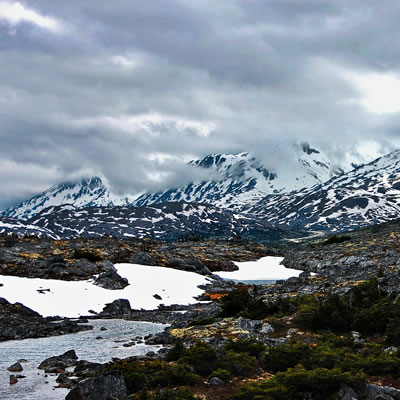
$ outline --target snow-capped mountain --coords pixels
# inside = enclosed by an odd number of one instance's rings
[[[137,207],[168,202],[184,202],[207,203],[221,208],[238,210],[245,206],[254,205],[268,194],[286,192],[312,186],[326,181],[335,175],[343,173],[343,169],[335,167],[323,153],[310,147],[307,143],[282,149],[282,146],[269,149],[266,153],[265,158],[272,167],[267,168],[250,153],[226,154],[216,154],[210,155],[201,160],[194,160],[189,164],[208,171],[211,179],[191,183],[183,187],[170,189],[163,192],[123,197],[113,194],[98,177],[83,179],[79,182],[58,184],[16,206],[3,211],[0,215],[24,219],[29,219],[48,207],[69,204],[79,208],[95,206],[115,206],[132,205]],[[285,160],[276,160],[276,154],[286,153]]]
[[[247,211],[251,214],[259,217],[272,224],[278,223],[290,226],[297,229],[306,230],[344,231],[400,218],[400,149],[372,162],[358,167],[353,170],[310,189],[305,189],[288,194],[274,195],[267,196],[254,207],[249,207]]]
[[[324,154],[305,143],[299,146],[292,146],[288,155],[288,160],[281,160],[277,166],[272,168],[267,168],[251,154],[246,152],[235,154],[212,154],[201,160],[192,161],[191,164],[209,170],[214,179],[205,180],[200,182],[193,182],[186,186],[157,193],[145,193],[132,203],[136,206],[142,206],[167,202],[188,202],[209,203],[219,207],[238,210],[245,206],[255,204],[268,194],[287,192],[313,186],[326,181],[332,177],[343,173],[344,169],[334,166]],[[274,148],[270,150],[270,157],[266,154],[266,159],[273,158],[275,154],[282,154],[282,149]]]
[[[123,198],[114,194],[109,191],[100,178],[95,177],[82,179],[78,182],[64,183],[55,185],[43,192],[21,203],[14,207],[4,210],[0,215],[22,219],[28,219],[45,209],[52,206],[56,206],[64,204],[70,204],[76,207],[105,206],[117,206],[130,204],[135,197],[129,197]]]

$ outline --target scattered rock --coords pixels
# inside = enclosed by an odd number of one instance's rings
[[[154,294],[153,297],[158,300],[162,300],[162,297],[160,295],[156,294]]]
[[[17,377],[14,375],[10,375],[9,380],[9,384],[12,385],[17,383],[18,381]]]

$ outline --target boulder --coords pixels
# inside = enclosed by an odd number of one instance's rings
[[[358,400],[358,397],[356,393],[350,386],[343,384],[340,388],[336,395],[336,399],[339,400]]]
[[[85,379],[76,385],[68,394],[65,399],[68,400],[124,400],[128,399],[127,394],[127,390],[125,382],[120,372],[116,371],[105,373],[94,377]]]
[[[129,315],[132,311],[129,300],[125,299],[118,299],[111,302],[113,303],[106,304],[101,313],[101,315],[106,317],[117,318],[121,317],[125,315]]]
[[[122,289],[129,285],[129,283],[127,279],[122,277],[116,272],[110,271],[109,271],[101,273],[94,282],[94,284],[103,288],[111,290],[117,290]]]
[[[212,386],[219,386],[224,385],[224,383],[220,378],[216,377],[212,377],[209,381],[209,384]]]
[[[38,368],[47,370],[53,368],[57,369],[56,370],[60,369],[64,369],[68,367],[74,366],[77,364],[77,360],[78,358],[74,350],[70,350],[61,355],[55,356],[48,358],[41,362],[41,363]]]
[[[18,362],[16,363],[15,363],[6,369],[9,371],[12,372],[21,372],[23,369],[22,365]]]
[[[261,331],[261,328],[262,330],[264,324],[262,320],[251,320],[246,318],[240,317],[239,317],[237,322],[237,326],[238,328],[252,333]]]
[[[14,375],[10,375],[9,379],[9,383],[10,385],[15,384],[19,381],[18,380],[16,376]]]
[[[366,387],[366,397],[365,395],[366,400],[400,400],[400,390],[389,386],[381,386],[373,384],[367,384]]]

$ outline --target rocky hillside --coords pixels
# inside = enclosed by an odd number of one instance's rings
[[[249,207],[248,211],[272,224],[278,223],[302,230],[344,231],[388,221],[399,218],[400,214],[400,151],[395,151],[368,164],[358,167],[347,173],[333,178],[325,183],[315,187],[285,194],[267,196],[254,207]]]

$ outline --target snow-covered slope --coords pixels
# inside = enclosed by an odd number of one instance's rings
[[[77,207],[102,206],[117,206],[129,204],[135,197],[123,198],[115,195],[109,191],[103,183],[101,179],[97,177],[83,179],[78,182],[64,183],[53,186],[47,190],[21,203],[16,206],[3,211],[0,215],[22,219],[28,219],[45,209],[52,206],[57,206],[63,204],[71,204]]]
[[[297,229],[339,231],[343,231],[400,218],[400,149],[372,162],[359,167],[343,175],[336,177],[321,185],[312,188],[285,194],[267,196],[254,207],[249,207],[247,211],[251,214],[263,219],[269,223],[278,223],[288,225]]]
[[[4,233],[9,234],[25,235],[46,236],[55,239],[59,237],[51,231],[45,228],[40,227],[29,223],[25,221],[18,220],[13,218],[3,217],[0,216],[0,234]]]
[[[214,179],[191,183],[187,186],[158,193],[145,193],[132,203],[136,206],[142,206],[173,201],[208,203],[224,208],[239,210],[243,207],[256,203],[268,194],[286,192],[312,186],[326,181],[332,177],[344,173],[343,169],[334,166],[324,154],[306,144],[298,146],[292,146],[287,154],[288,160],[280,160],[278,165],[267,168],[251,154],[246,152],[235,154],[212,154],[201,160],[191,162],[191,164],[210,170],[210,174]],[[269,150],[270,156],[266,155],[265,159],[271,159],[271,165],[278,162],[272,159],[283,152],[281,148],[274,148]]]
[[[93,237],[107,235],[120,238],[151,238],[171,241],[186,237],[202,236],[206,238],[213,237],[221,237],[228,238],[236,235],[261,239],[266,241],[279,239],[283,237],[299,237],[301,233],[281,227],[272,227],[269,223],[260,222],[256,219],[238,215],[230,211],[217,208],[213,206],[201,204],[179,202],[181,203],[166,203],[145,207],[137,207],[125,206],[76,208],[71,205],[66,205],[50,207],[29,220],[29,224],[51,231],[56,238]]]

